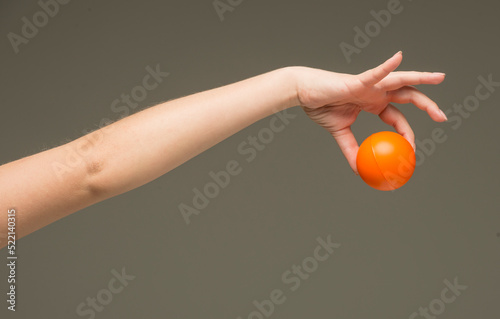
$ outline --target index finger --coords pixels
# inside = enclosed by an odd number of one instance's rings
[[[366,86],[372,86],[378,83],[393,71],[401,64],[402,60],[402,51],[400,51],[392,57],[380,65],[372,69],[368,70],[364,72],[359,75],[359,80]]]

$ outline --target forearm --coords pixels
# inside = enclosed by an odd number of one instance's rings
[[[233,84],[168,102],[155,106],[123,119],[84,138],[99,141],[92,144],[91,152],[86,160],[89,168],[89,187],[102,199],[111,197],[138,187],[155,179],[242,129],[274,112],[298,105],[296,85],[296,68],[286,68],[271,72]]]
[[[5,221],[9,210],[17,210],[17,239],[72,213],[98,202],[136,188],[157,178],[245,127],[275,112],[298,104],[295,76],[296,68],[285,68],[223,87],[157,105],[123,119],[64,145],[0,166],[0,219]],[[6,227],[0,227],[0,249],[6,244]]]

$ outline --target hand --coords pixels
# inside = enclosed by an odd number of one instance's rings
[[[359,147],[357,142],[351,130],[351,126],[361,111],[365,111],[378,115],[385,123],[394,127],[397,132],[406,138],[415,149],[414,133],[403,114],[391,103],[412,103],[429,114],[434,121],[441,122],[447,120],[446,116],[431,99],[412,86],[420,84],[440,84],[444,79],[446,74],[440,73],[416,72],[393,72],[400,64],[402,60],[402,52],[398,53],[379,66],[358,75],[341,74],[315,69],[305,69],[301,74],[298,85],[298,98],[301,106],[310,118],[329,131],[336,140],[354,172],[357,174],[356,157]]]

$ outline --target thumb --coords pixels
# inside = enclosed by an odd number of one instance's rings
[[[356,159],[359,148],[359,146],[354,136],[350,127],[348,127],[338,131],[330,133],[335,139],[348,162],[351,168],[356,175],[358,175],[358,172],[356,164]]]

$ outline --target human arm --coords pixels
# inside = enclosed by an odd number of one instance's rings
[[[420,108],[425,109],[434,120],[441,121],[445,119],[434,102],[420,92],[407,85],[440,83],[445,77],[441,74],[410,72],[393,72],[401,62],[402,54],[397,54],[382,65],[359,75],[349,75],[301,67],[283,68],[233,84],[160,104],[137,113],[64,145],[0,166],[0,220],[6,220],[7,211],[14,207],[17,212],[17,233],[19,238],[74,212],[101,201],[141,186],[157,178],[247,126],[275,112],[300,105],[311,118],[327,129],[338,142],[352,169],[356,172],[355,159],[358,145],[350,129],[360,111],[366,111],[380,115],[383,120],[393,126],[414,145],[413,132],[401,113],[388,103],[405,103],[412,102]],[[0,233],[7,227],[0,226]]]

